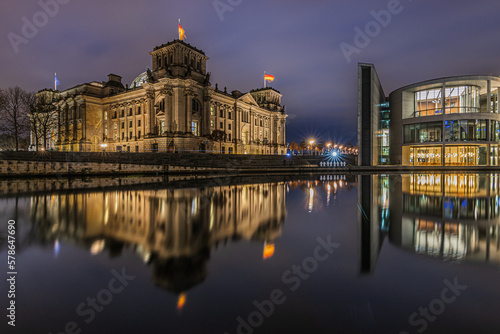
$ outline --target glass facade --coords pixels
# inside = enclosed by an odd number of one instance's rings
[[[487,120],[453,120],[451,121],[445,121],[445,139],[447,142],[460,141],[487,141]]]
[[[445,166],[486,166],[488,162],[488,147],[485,143],[484,145],[455,145],[445,146],[444,159]],[[442,166],[442,146],[411,146],[409,150],[410,157],[409,161],[411,166]],[[497,165],[498,161],[497,153],[498,153],[497,145],[490,147],[490,165]]]
[[[404,125],[404,143],[415,143],[438,142],[442,142],[442,122],[432,122],[428,123],[418,124]]]
[[[445,88],[445,114],[454,113],[475,113],[479,112],[480,102],[479,93],[480,91],[478,87],[474,86],[460,86],[456,87]]]
[[[389,163],[389,134],[390,114],[389,103],[387,102],[377,106],[381,108],[380,113],[379,129],[377,133],[378,146],[379,150],[379,159],[378,164],[382,164],[381,165]]]
[[[490,121],[490,141],[499,142],[500,140],[500,121]]]
[[[442,114],[444,106],[445,114],[462,113],[475,113],[479,112],[480,104],[480,91],[479,87],[473,86],[444,87],[444,99],[443,96],[443,88],[438,88],[427,90],[419,91],[415,93],[414,104],[414,111],[413,116],[418,117],[438,115]]]
[[[432,147],[418,146],[410,147],[410,165],[419,166],[440,166],[442,163],[442,146]]]
[[[499,152],[498,145],[490,145],[490,166],[497,166],[499,165],[499,161],[498,156]]]
[[[491,94],[490,111],[493,113],[497,113],[499,112],[498,107],[498,90],[493,91]]]
[[[415,108],[414,117],[437,115],[442,114],[442,88],[428,90],[420,91],[415,93]]]
[[[482,166],[487,165],[487,145],[480,145],[472,146],[445,146],[445,165],[450,166]]]

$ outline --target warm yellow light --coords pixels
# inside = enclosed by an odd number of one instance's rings
[[[309,143],[311,145],[315,144],[314,143],[314,140],[310,140]]]
[[[332,144],[331,143],[327,143],[327,147],[330,148]]]
[[[104,248],[105,244],[105,241],[101,239],[102,240],[97,240],[93,242],[90,248],[90,251],[92,255],[96,255],[100,253],[101,253]]]
[[[273,244],[266,244],[264,248],[263,255],[263,259],[267,259],[273,256],[275,251],[275,245]]]
[[[186,295],[185,293],[181,293],[178,298],[177,307],[178,310],[181,310],[184,306],[186,302]]]

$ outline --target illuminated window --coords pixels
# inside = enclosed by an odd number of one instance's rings
[[[198,136],[199,136],[199,130],[198,121],[193,121],[192,124],[192,131],[193,135]]]

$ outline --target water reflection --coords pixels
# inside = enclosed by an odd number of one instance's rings
[[[361,272],[371,272],[374,268],[386,235],[391,243],[416,253],[454,261],[470,261],[500,264],[500,240],[499,235],[500,213],[500,174],[411,174],[407,175],[361,175],[359,184],[361,265]]]
[[[54,252],[59,252],[59,242],[73,242],[88,248],[90,253],[94,255],[107,251],[111,257],[119,256],[126,245],[132,245],[139,256],[147,263],[152,265],[153,282],[158,286],[179,295],[178,308],[181,309],[186,302],[185,292],[204,281],[207,275],[206,266],[212,249],[230,240],[252,240],[263,243],[263,258],[270,258],[274,252],[274,240],[281,235],[281,227],[286,216],[286,182],[181,189],[118,191],[98,193],[78,193],[54,195],[33,196],[31,200],[31,218],[39,241],[50,245],[54,244]]]

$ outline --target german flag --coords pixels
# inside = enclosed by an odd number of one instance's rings
[[[183,39],[187,38],[187,35],[186,37],[185,32],[180,23],[180,18],[179,21],[179,25],[178,29],[179,33],[179,38],[182,42]]]
[[[274,76],[269,74],[265,74],[264,80],[265,78],[265,80],[270,82],[274,81]]]

